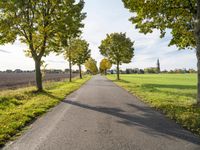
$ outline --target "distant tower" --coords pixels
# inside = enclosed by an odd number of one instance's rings
[[[157,61],[157,73],[160,73],[160,62],[158,58]]]

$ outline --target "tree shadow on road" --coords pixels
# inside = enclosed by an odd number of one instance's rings
[[[140,113],[127,112],[119,108],[113,107],[111,107],[93,106],[69,100],[64,100],[63,102],[74,106],[79,107],[90,110],[106,114],[116,117],[119,119],[117,122],[128,126],[137,126],[139,130],[148,134],[152,136],[163,136],[170,139],[174,140],[173,136],[174,137],[178,139],[182,139],[186,141],[200,145],[200,139],[199,137],[194,135],[188,131],[180,127],[175,123],[171,120],[166,118],[161,114],[157,112],[156,112],[150,108],[142,105],[127,104],[127,107],[132,107],[135,111]]]

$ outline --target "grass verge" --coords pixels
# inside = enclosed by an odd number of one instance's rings
[[[153,107],[163,112],[168,117],[174,120],[179,124],[180,124],[185,128],[199,135],[200,135],[200,107],[195,106],[196,98],[196,93],[197,85],[196,87],[197,80],[195,74],[158,74],[154,75],[148,74],[143,75],[121,75],[121,80],[116,82],[116,75],[109,75],[108,78],[115,82],[118,85],[124,88],[152,107]]]
[[[45,92],[39,93],[34,93],[35,89],[35,87],[22,88],[15,90],[11,90],[1,91],[0,94],[0,146],[2,146],[15,135],[19,133],[26,125],[41,115],[48,111],[49,108],[51,108],[57,104],[64,99],[67,95],[76,90],[87,81],[90,79],[90,76],[86,76],[82,79],[75,79],[71,84],[67,81],[55,82],[51,82],[45,83]]]

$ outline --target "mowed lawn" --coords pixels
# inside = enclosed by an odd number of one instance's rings
[[[76,90],[88,80],[92,77],[86,76],[82,79],[74,79],[72,83],[70,83],[67,81],[53,82],[45,83],[45,92],[39,93],[35,93],[35,87],[21,88],[22,89],[0,91],[0,147],[2,146],[15,135],[19,133],[26,125],[39,116],[43,114],[48,111],[48,109],[54,106],[64,99],[67,95]]]
[[[178,123],[189,130],[200,135],[200,107],[194,106],[196,99],[197,91],[197,79],[196,74],[145,74],[143,75],[121,75],[121,81],[116,81],[116,75],[109,75],[108,78],[112,80],[117,84],[128,90],[128,91],[136,96],[146,103],[155,108],[162,111],[164,113],[170,118],[174,119]]]

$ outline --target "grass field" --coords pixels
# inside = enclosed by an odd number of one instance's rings
[[[166,114],[169,118],[173,119],[184,127],[191,131],[200,135],[200,108],[194,105],[196,100],[197,79],[195,74],[155,74],[157,75],[149,74],[143,75],[121,75],[121,81],[116,81],[116,75],[109,75],[108,78],[112,80],[117,84],[122,87],[126,89],[131,93],[138,97],[143,101],[153,107],[161,111]]]
[[[17,134],[29,123],[35,119],[42,114],[48,111],[48,109],[54,106],[64,99],[66,95],[70,94],[72,92],[77,89],[84,83],[91,78],[89,77],[91,76],[85,76],[84,79],[75,79],[71,84],[67,81],[57,82],[53,82],[45,83],[45,92],[41,93],[35,93],[32,91],[37,90],[33,87],[23,88],[15,90],[11,90],[1,91],[0,94],[0,146],[4,146],[3,145],[6,141],[10,140],[13,136]]]

